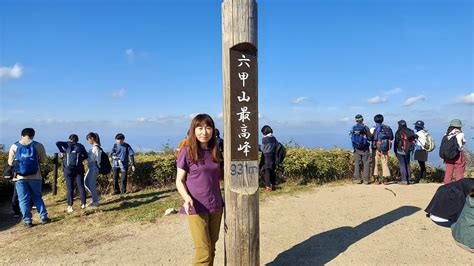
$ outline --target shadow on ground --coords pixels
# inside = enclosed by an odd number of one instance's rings
[[[272,266],[277,265],[322,265],[331,261],[353,244],[387,225],[405,217],[409,216],[421,210],[420,208],[411,206],[403,206],[385,214],[369,220],[355,227],[340,227],[314,236],[278,255],[274,261],[267,264]]]

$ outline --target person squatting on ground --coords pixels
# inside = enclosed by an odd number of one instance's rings
[[[452,119],[445,135],[442,140],[440,148],[440,157],[444,160],[445,164],[445,168],[444,184],[451,183],[454,173],[457,181],[464,177],[464,175],[466,164],[466,158],[464,152],[464,148],[466,141],[464,134],[462,131],[462,125],[461,120],[457,119]]]
[[[29,227],[33,227],[32,219],[30,199],[34,202],[43,224],[48,223],[52,220],[48,219],[48,214],[43,200],[41,191],[42,183],[41,169],[40,164],[45,163],[47,159],[44,147],[41,143],[34,141],[35,132],[33,128],[24,128],[21,133],[21,139],[10,147],[8,158],[8,165],[13,166],[14,170],[16,174],[14,178],[16,190],[18,194],[20,209],[25,226]]]
[[[220,190],[220,181],[223,177],[223,170],[220,163],[222,159],[215,134],[215,127],[214,122],[210,116],[206,114],[199,114],[192,120],[189,132],[187,145],[180,150],[177,162],[177,174],[176,183],[177,189],[184,201],[180,211],[181,214],[187,214],[188,222],[194,244],[195,252],[193,260],[193,265],[213,265],[215,254],[215,246],[218,239],[223,211],[224,204]]]
[[[259,166],[260,170],[265,182],[265,187],[264,192],[270,192],[276,188],[276,157],[278,141],[273,135],[273,131],[271,127],[267,125],[264,125],[261,130],[263,136],[262,140],[262,144],[260,147],[262,154]]]
[[[376,152],[375,156],[374,173],[375,184],[377,185],[381,183],[387,184],[391,177],[390,170],[388,166],[389,154],[392,144],[393,138],[394,138],[392,129],[388,126],[383,124],[384,118],[382,114],[378,114],[374,116],[374,121],[376,124],[374,131],[373,138],[373,143],[375,147]],[[379,164],[381,164],[382,171],[379,170]],[[380,171],[382,174],[382,181],[379,175]]]
[[[84,181],[86,190],[91,194],[92,198],[92,203],[87,206],[98,207],[100,197],[97,191],[97,177],[99,173],[99,167],[101,163],[101,159],[103,150],[100,146],[100,139],[97,133],[91,132],[87,134],[86,138],[89,144],[93,146],[91,148],[88,152],[88,170],[85,176]]]
[[[410,162],[411,154],[414,149],[415,142],[417,136],[414,131],[407,127],[407,124],[405,120],[399,120],[398,123],[398,130],[396,131],[394,145],[394,152],[397,158],[399,163],[400,173],[400,180],[399,184],[408,185],[410,181],[411,171]]]
[[[365,184],[369,184],[370,156],[370,145],[369,140],[373,138],[369,128],[363,123],[364,120],[362,115],[358,114],[355,117],[356,124],[352,128],[350,132],[351,140],[353,148],[354,158],[354,182],[361,185],[362,181],[360,175],[360,164],[363,163],[363,178]]]
[[[81,202],[81,209],[84,209],[86,206],[86,194],[84,184],[85,169],[84,168],[83,161],[88,158],[88,154],[84,146],[78,142],[78,136],[75,134],[71,134],[69,137],[67,142],[60,141],[56,142],[56,145],[62,154],[63,158],[63,165],[64,177],[66,182],[67,190],[67,204],[68,202],[67,212],[69,213],[73,212],[74,190],[74,181],[76,183],[80,198]]]
[[[116,143],[114,145],[111,153],[112,157],[112,168],[114,184],[114,191],[111,195],[121,194],[125,194],[127,187],[127,177],[128,173],[129,161],[130,160],[131,171],[135,173],[135,166],[134,151],[130,145],[125,142],[125,138],[124,134],[120,133],[115,136]],[[121,182],[121,187],[119,184],[119,175]]]

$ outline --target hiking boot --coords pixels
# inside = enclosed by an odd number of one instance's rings
[[[50,223],[51,223],[51,219],[49,218],[44,218],[46,219],[42,219],[42,224],[44,225]]]
[[[376,182],[375,180],[373,184],[376,185],[380,185],[380,183],[377,179]]]
[[[93,202],[87,205],[85,206],[88,208],[98,208],[99,203],[97,202]]]
[[[363,182],[365,185],[369,185],[369,181],[365,181]]]
[[[73,207],[72,206],[68,206],[67,209],[67,213],[72,213],[73,211]]]
[[[407,185],[410,183],[407,181],[399,181],[398,184],[403,185]]]
[[[389,185],[389,179],[388,178],[384,178],[383,184],[385,185]]]
[[[355,184],[362,184],[362,180],[357,180],[357,179],[353,181]]]

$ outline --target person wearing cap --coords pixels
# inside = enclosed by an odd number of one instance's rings
[[[389,158],[389,154],[394,137],[392,129],[387,125],[383,124],[384,118],[382,114],[378,114],[374,116],[374,121],[376,124],[373,132],[373,136],[372,140],[373,146],[371,147],[375,150],[374,163],[374,169],[373,173],[375,181],[374,184],[377,185],[381,184],[382,180],[379,174],[382,174],[383,184],[388,185],[391,178],[391,174],[388,165]],[[379,164],[381,164],[381,171],[379,168]]]
[[[355,117],[356,124],[351,129],[350,134],[354,151],[354,182],[361,185],[362,181],[360,175],[360,164],[363,163],[363,176],[365,184],[369,184],[369,163],[370,153],[369,149],[370,145],[369,141],[372,137],[370,130],[363,122],[364,120],[362,115],[358,114]]]
[[[400,173],[400,180],[399,184],[408,185],[409,183],[411,174],[410,163],[411,152],[413,151],[417,135],[415,134],[413,130],[409,129],[405,120],[399,120],[398,123],[398,129],[395,135],[394,148],[394,152],[397,158],[399,163]]]
[[[456,137],[459,147],[460,151],[459,155],[457,159],[452,161],[445,160],[445,170],[444,183],[446,184],[452,181],[453,174],[457,175],[456,176],[456,180],[461,180],[464,176],[465,168],[466,164],[466,160],[464,152],[464,148],[466,141],[464,134],[462,131],[462,124],[461,120],[457,119],[451,120],[448,128],[446,134],[448,140],[452,138],[452,137]]]
[[[420,183],[418,182],[422,179],[426,179],[426,162],[428,159],[428,151],[425,150],[425,145],[427,141],[427,131],[424,126],[424,122],[420,120],[419,120],[414,123],[416,134],[418,136],[416,141],[415,146],[414,160],[418,161],[420,168],[420,172],[419,176],[415,178],[415,183]]]

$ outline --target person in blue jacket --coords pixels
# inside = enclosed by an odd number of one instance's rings
[[[112,168],[114,184],[114,190],[112,195],[121,194],[126,194],[127,181],[128,169],[130,165],[133,173],[135,170],[135,165],[134,152],[132,148],[129,144],[125,142],[125,138],[124,134],[120,133],[115,136],[116,142],[113,147],[111,154],[112,158]],[[119,186],[119,175],[121,182],[121,186]]]

